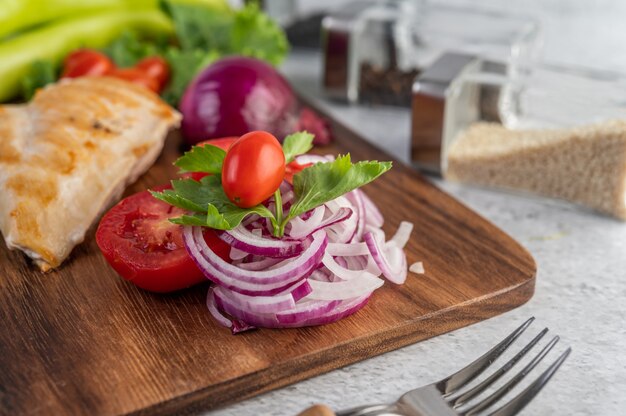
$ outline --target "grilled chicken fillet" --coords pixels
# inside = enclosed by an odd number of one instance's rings
[[[22,250],[35,261],[43,271],[58,267],[70,253],[74,246],[83,241],[85,232],[106,207],[119,198],[125,187],[148,169],[160,153],[168,130],[179,125],[180,115],[153,93],[144,88],[122,80],[104,77],[86,77],[61,81],[38,92],[32,101],[26,104],[0,106],[0,229],[9,248]]]

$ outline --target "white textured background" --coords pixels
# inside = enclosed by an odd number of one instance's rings
[[[529,303],[509,313],[469,327],[349,366],[285,388],[215,411],[214,415],[295,415],[307,405],[317,402],[326,403],[338,409],[366,403],[391,401],[410,388],[435,381],[476,357],[531,315],[537,317],[533,332],[547,326],[562,339],[555,349],[560,352],[569,345],[574,352],[552,381],[522,414],[529,415],[600,415],[615,416],[626,415],[626,225],[568,205],[449,184],[434,180],[443,188],[506,231],[528,248],[538,263],[536,294]],[[626,1],[614,0],[528,0],[508,1],[504,0],[458,1],[444,3],[496,8],[537,17],[542,22],[544,42],[541,59],[555,63],[574,64],[626,73]],[[387,109],[350,108],[322,101],[324,105],[369,139],[388,149],[399,159],[407,160],[409,121],[407,112]],[[283,69],[299,90],[318,97],[319,56],[294,54]],[[524,337],[527,341],[535,332]]]

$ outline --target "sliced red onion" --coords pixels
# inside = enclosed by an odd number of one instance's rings
[[[282,199],[283,205],[285,205],[289,203],[293,200],[295,195],[293,189],[282,194]]]
[[[356,312],[365,306],[370,298],[371,294],[367,294],[362,297],[344,301],[335,307],[331,312],[309,320],[304,323],[307,326],[323,325],[338,321]]]
[[[352,210],[345,207],[343,207],[322,221],[315,224],[313,216],[307,221],[302,221],[299,223],[293,224],[290,231],[290,238],[297,239],[302,239],[307,237],[319,230],[345,221],[350,218],[352,214]],[[321,210],[323,216],[323,209],[322,211]]]
[[[305,299],[328,300],[343,300],[363,296],[371,293],[383,285],[384,281],[372,274],[368,273],[364,273],[355,279],[336,282],[327,282],[309,279],[309,284],[312,289],[311,293]]]
[[[327,157],[323,156],[308,154],[304,154],[306,155],[300,155],[295,158],[296,162],[301,165],[312,163],[314,164],[319,163],[325,163],[330,161]]]
[[[352,215],[346,220],[330,227],[326,229],[328,236],[330,242],[343,243],[348,243],[355,235],[357,228],[359,215],[355,208],[348,199],[342,196],[326,204],[327,209],[331,212],[334,213],[345,207],[351,209],[354,215]]]
[[[261,314],[249,312],[241,308],[235,303],[223,298],[216,296],[215,299],[216,306],[230,315],[248,324],[260,327],[273,328],[279,327],[278,322],[273,314]]]
[[[365,243],[361,242],[362,243],[328,243],[326,251],[329,254],[333,256],[352,256],[369,255],[370,253],[369,249]]]
[[[288,292],[279,294],[272,296],[253,296],[245,295],[217,286],[214,292],[216,297],[220,299],[222,303],[227,302],[232,303],[234,307],[253,313],[275,313],[294,309],[296,305],[296,301],[291,293],[299,288],[304,287],[309,291],[311,290],[310,286],[306,280],[303,280],[302,283],[298,284],[294,290],[290,288]]]
[[[283,197],[283,202],[284,200],[284,195],[288,192],[293,191],[293,185],[288,182],[285,180],[284,179],[281,183],[279,188]]]
[[[229,256],[231,260],[241,260],[245,258],[250,254],[234,247],[231,247],[230,251]]]
[[[409,240],[413,224],[402,223],[392,238],[385,243],[385,235],[381,228],[384,219],[377,207],[362,191],[357,189],[291,220],[285,229],[287,237],[280,239],[271,237],[271,225],[266,218],[249,217],[236,229],[221,233],[220,238],[231,246],[230,254],[233,264],[224,261],[215,254],[203,239],[201,228],[184,227],[183,235],[187,250],[209,280],[216,284],[207,294],[207,307],[218,322],[236,332],[256,327],[281,328],[320,325],[336,321],[357,311],[365,305],[373,292],[384,284],[381,274],[394,283],[401,283],[406,279],[407,271],[406,259],[402,248]],[[295,197],[292,186],[284,181],[281,185],[283,211],[286,215]],[[298,157],[298,163],[324,163],[333,159],[322,156],[306,155]],[[275,200],[271,197],[265,204],[274,211]]]
[[[245,270],[256,271],[267,269],[281,262],[283,259],[267,257],[260,260],[250,262],[246,263],[242,263],[238,264],[238,267]]]
[[[260,216],[256,214],[253,214],[243,219],[241,224],[244,226],[248,226],[248,225],[252,224],[257,221],[261,218]]]
[[[208,279],[217,284],[242,293],[264,295],[278,293],[297,281],[306,277],[316,269],[323,255],[327,242],[326,235],[322,230],[313,234],[307,248],[296,258],[279,268],[271,270],[253,271],[245,270],[224,261],[211,250],[202,237],[202,227],[184,227],[183,235],[187,250]]]
[[[217,306],[213,290],[215,289],[210,287],[207,296],[207,307],[210,313],[218,322],[220,324],[226,327],[231,328],[232,333],[235,334],[253,329],[255,329],[255,327],[248,324],[239,320],[232,320],[223,315],[219,310]]]
[[[322,301],[316,300],[306,300],[306,298],[297,304],[295,308],[287,312],[281,312],[276,314],[277,321],[281,324],[298,324],[331,312],[340,302],[337,300]]]
[[[394,242],[399,248],[404,248],[410,238],[410,236],[414,226],[412,223],[406,221],[402,221],[393,237],[389,240]]]
[[[363,234],[365,225],[365,210],[362,197],[358,190],[354,190],[346,195],[349,201],[353,203],[354,207],[356,208],[357,216],[358,220],[357,221],[356,230],[350,242],[358,242],[362,241]]]
[[[392,241],[385,244],[371,232],[364,233],[364,239],[369,248],[373,258],[383,275],[390,281],[397,284],[402,284],[406,280],[407,274],[407,266],[406,257],[402,249],[400,248]]]
[[[379,276],[382,274],[380,269],[376,263],[371,255],[367,255],[367,264],[365,268],[365,270],[377,276]]]
[[[364,270],[367,266],[367,260],[369,256],[347,256],[349,257],[345,257],[346,262],[346,266],[345,267],[351,270]]]
[[[362,270],[351,270],[341,266],[332,256],[327,253],[323,257],[322,262],[326,268],[341,279],[344,280],[351,280],[359,277],[364,273],[368,273]],[[338,258],[341,259],[341,257]]]
[[[236,249],[252,254],[269,257],[283,258],[292,257],[300,254],[304,249],[303,244],[298,241],[292,241],[284,239],[268,238],[260,237],[254,231],[250,231],[243,227],[235,227],[237,228],[220,233],[219,237],[225,242]]]
[[[411,264],[409,268],[409,271],[416,274],[424,274],[425,272],[425,270],[422,262],[416,262],[412,264]]]
[[[379,228],[383,226],[384,222],[384,218],[382,214],[374,203],[367,195],[367,194],[359,189],[357,189],[363,201],[365,212],[365,220],[366,224]]]
[[[317,227],[322,221],[326,210],[325,206],[321,206],[307,212],[300,216],[292,219],[289,223],[290,226],[289,231],[289,237],[292,239],[300,239],[299,235],[305,237],[309,234],[308,231],[310,231]]]
[[[207,307],[209,311],[215,320],[221,325],[228,328],[232,328],[232,321],[226,317],[219,311],[215,302],[214,291],[215,287],[210,287],[207,294]]]

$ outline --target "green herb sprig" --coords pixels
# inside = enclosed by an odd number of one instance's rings
[[[373,181],[391,168],[392,162],[364,161],[352,164],[350,154],[338,156],[334,161],[313,164],[294,175],[293,182],[295,197],[294,202],[287,213],[282,212],[282,196],[279,189],[275,192],[276,212],[273,212],[264,205],[260,204],[250,208],[240,208],[227,198],[221,183],[221,174],[223,162],[226,152],[214,146],[207,145],[194,147],[175,162],[182,172],[205,172],[211,174],[198,181],[191,179],[172,180],[172,189],[159,192],[151,192],[153,196],[171,205],[190,211],[190,214],[170,219],[174,223],[183,225],[204,226],[222,230],[229,230],[235,228],[248,216],[254,214],[270,220],[274,237],[282,237],[286,226],[292,219]],[[286,136],[283,145],[286,163],[293,161],[296,156],[308,152],[312,147],[313,136],[305,131]]]

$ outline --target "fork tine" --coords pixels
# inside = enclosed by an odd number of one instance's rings
[[[555,336],[523,369],[495,392],[480,402],[463,412],[468,416],[473,415],[489,407],[490,406],[506,394],[518,384],[524,377],[530,373],[534,368],[547,354],[559,340],[559,336]]]
[[[467,402],[482,392],[505,374],[522,358],[539,342],[548,331],[548,327],[544,329],[512,358],[505,364],[483,381],[466,392],[451,400],[450,402],[453,407],[457,407]]]
[[[547,369],[531,384],[523,391],[503,406],[489,415],[490,416],[514,416],[526,406],[539,392],[544,387],[566,359],[571,352],[571,348],[567,348],[567,350]]]
[[[531,317],[502,341],[485,354],[464,368],[436,383],[436,388],[445,395],[455,391],[469,382],[484,371],[488,367],[521,335],[534,320],[535,318]]]

